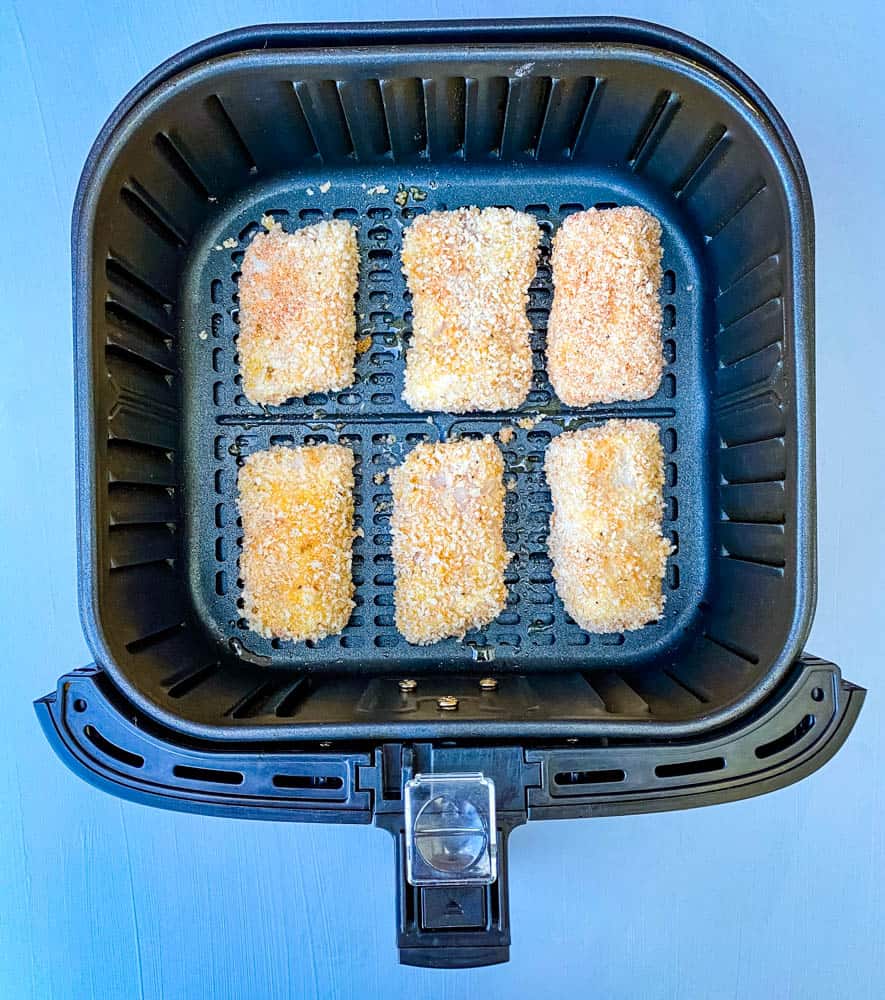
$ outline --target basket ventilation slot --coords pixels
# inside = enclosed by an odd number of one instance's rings
[[[83,731],[88,740],[101,752],[119,763],[132,768],[142,768],[146,762],[143,757],[127,750],[108,740],[94,726],[86,725]]]
[[[755,756],[760,759],[766,759],[787,750],[793,746],[809,733],[814,726],[816,721],[815,716],[811,714],[806,714],[795,727],[777,739],[761,745],[755,749]]]
[[[175,765],[172,770],[175,776],[189,780],[207,783],[230,785],[239,785],[243,783],[245,777],[241,772],[211,768],[199,767],[187,765]]]

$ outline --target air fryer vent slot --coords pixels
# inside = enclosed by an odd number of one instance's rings
[[[238,785],[243,783],[244,775],[239,772],[214,768],[199,767],[186,765],[174,765],[173,770],[174,776],[194,781],[227,785]]]
[[[129,751],[108,740],[93,725],[86,725],[83,730],[84,734],[91,744],[101,752],[119,763],[132,768],[142,768],[145,763],[144,757]]]
[[[705,759],[695,760],[657,765],[654,770],[656,776],[662,778],[682,777],[707,773],[724,769],[727,761],[722,757],[714,757]]]
[[[602,784],[622,782],[626,779],[626,772],[620,768],[586,771],[580,771],[560,772],[554,775],[554,782],[560,786],[572,786]]]
[[[806,714],[795,727],[776,739],[755,748],[755,756],[760,759],[766,759],[783,752],[793,746],[809,733],[815,724],[815,716],[811,714]]]

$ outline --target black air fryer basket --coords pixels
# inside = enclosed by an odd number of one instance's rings
[[[189,49],[157,69],[124,100],[98,137],[83,173],[73,223],[81,607],[96,665],[67,675],[37,707],[46,732],[65,761],[91,782],[141,802],[233,816],[377,824],[391,830],[397,843],[398,938],[402,962],[436,966],[488,965],[508,957],[506,835],[527,819],[683,808],[755,794],[789,783],[822,765],[846,738],[864,697],[833,665],[802,653],[814,607],[813,224],[807,181],[791,136],[763,93],[719,55],[682,35],[638,22],[588,18],[575,21],[264,27],[233,32]],[[535,371],[530,399],[516,414],[460,417],[410,412],[400,399],[411,308],[398,263],[403,228],[421,211],[470,205],[511,205],[538,217],[546,244],[530,295]],[[544,447],[561,428],[639,415],[657,421],[666,453],[665,530],[673,542],[663,620],[637,632],[591,637],[567,617],[553,587],[545,541],[550,500],[542,472]],[[417,441],[486,433],[524,417],[504,455],[518,488],[507,495],[506,540],[513,553],[507,608],[492,625],[459,641],[410,648],[394,628],[387,472]],[[341,635],[301,645],[261,639],[246,629],[241,610],[236,479],[242,456],[271,444],[345,442],[356,454],[355,612]],[[654,399],[575,410],[559,405],[545,376],[543,350],[550,296],[549,237],[569,212],[615,204],[642,204],[662,220],[665,373]],[[358,310],[361,336],[372,336],[352,388],[258,409],[242,395],[236,360],[237,281],[245,247],[266,213],[288,228],[339,217],[358,226],[361,259]]]

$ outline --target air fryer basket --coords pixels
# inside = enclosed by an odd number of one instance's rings
[[[81,179],[74,219],[81,612],[99,670],[63,679],[60,698],[41,703],[46,731],[119,792],[137,770],[163,804],[389,825],[403,851],[401,784],[412,774],[450,769],[491,773],[499,785],[498,887],[464,906],[484,927],[439,941],[423,916],[434,891],[403,883],[400,864],[401,944],[419,964],[441,964],[439,947],[460,949],[449,964],[502,960],[508,940],[504,857],[507,830],[529,814],[572,815],[685,805],[685,785],[718,789],[713,799],[755,782],[775,783],[769,757],[797,778],[799,751],[835,750],[860,707],[834,667],[800,657],[814,608],[813,215],[804,171],[791,137],[763,94],[712,51],[674,32],[621,20],[244,29],[189,49],[148,76],[121,104],[97,140]],[[535,214],[544,232],[541,264],[530,291],[535,371],[528,403],[515,413],[460,416],[410,412],[400,399],[411,308],[397,260],[404,227],[421,211],[462,205],[506,205]],[[542,466],[544,445],[561,430],[619,415],[654,419],[666,451],[665,530],[673,542],[663,620],[635,633],[589,637],[566,615],[553,587],[545,544],[549,504]],[[516,489],[508,493],[505,532],[514,553],[506,611],[464,641],[410,648],[392,619],[390,492],[383,476],[416,442],[492,432],[509,423],[516,433],[503,450]],[[245,454],[272,444],[341,441],[355,449],[357,606],[344,634],[306,645],[269,641],[247,631],[239,602],[236,471]],[[662,220],[664,379],[654,399],[574,410],[557,402],[544,373],[545,326],[551,298],[549,240],[564,215],[593,205],[642,204]],[[358,227],[361,254],[357,312],[370,349],[358,358],[356,385],[262,409],[243,397],[236,368],[237,281],[246,244],[268,213],[288,228],[344,217]],[[656,746],[680,759],[637,769],[629,748]],[[785,741],[748,736],[796,711]],[[300,754],[298,780],[273,771],[277,753]],[[453,694],[457,711],[441,712],[437,699]]]
[[[77,222],[77,300],[81,438],[84,610],[96,657],[135,702],[202,735],[331,736],[335,724],[355,735],[399,734],[400,704],[391,674],[428,672],[451,694],[449,677],[492,657],[502,680],[494,710],[465,700],[455,718],[441,717],[432,699],[416,704],[408,720],[422,728],[492,735],[559,732],[684,733],[708,726],[760,697],[798,655],[809,624],[814,582],[811,394],[811,216],[803,175],[771,121],[718,73],[694,61],[629,41],[549,42],[541,44],[384,45],[318,50],[294,46],[203,59],[136,101],[98,152],[83,184]],[[660,393],[648,402],[571,411],[558,406],[544,375],[542,345],[551,289],[546,261],[531,291],[537,373],[524,414],[545,418],[507,447],[507,465],[519,481],[508,508],[508,540],[515,552],[509,606],[496,623],[464,642],[410,648],[392,627],[388,489],[373,478],[419,439],[495,430],[499,414],[455,419],[409,412],[399,399],[408,305],[396,257],[403,227],[415,212],[448,204],[508,204],[537,213],[548,236],[565,213],[596,203],[646,204],[664,222],[665,372]],[[659,421],[667,453],[667,529],[678,548],[667,571],[667,611],[661,623],[626,635],[590,637],[567,619],[553,591],[544,541],[549,501],[541,470],[543,446],[558,429],[615,414],[646,415]],[[366,537],[356,543],[357,608],[345,632],[312,648],[264,641],[238,627],[236,472],[242,453],[274,442],[345,440],[358,454],[358,517]],[[362,258],[358,311],[373,348],[360,357],[355,387],[261,410],[241,396],[235,371],[236,278],[245,243],[266,211],[290,227],[338,215],[359,225]]]

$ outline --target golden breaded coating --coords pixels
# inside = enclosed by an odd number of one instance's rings
[[[569,406],[584,406],[595,403],[647,399],[657,392],[662,374],[661,309],[658,295],[661,281],[661,225],[655,217],[637,206],[601,210],[591,209],[567,217],[555,237],[552,256],[554,296],[548,324],[547,346],[549,379],[560,399]]]
[[[663,471],[663,453],[656,424],[643,420],[611,420],[598,427],[560,434],[548,445],[544,467],[553,502],[548,543],[556,586],[567,612],[587,632],[604,633],[636,629],[661,617],[664,603],[662,581],[671,547],[661,532]]]
[[[462,637],[468,630],[491,622],[505,607],[506,591],[503,574],[510,559],[503,540],[504,505],[503,458],[492,438],[418,445],[390,475],[393,495],[392,547],[396,576],[395,606],[397,627],[409,642],[423,645],[451,636]]]
[[[534,217],[508,209],[473,207],[418,216],[405,232],[402,253],[403,268],[412,297],[413,335],[406,361],[404,399],[412,409],[454,412],[512,409],[524,403],[531,385],[532,361],[529,336],[531,327],[526,315],[527,291],[536,269],[540,229]]]
[[[329,444],[292,448],[276,447],[249,455],[239,473],[239,505],[243,526],[243,545],[240,562],[246,616],[253,630],[263,635],[296,640],[318,639],[343,630],[354,606],[352,572],[354,457],[350,448]]]
[[[355,230],[346,220],[325,221],[287,234],[279,225],[255,236],[245,253],[238,287],[240,299],[240,329],[238,347],[244,394],[255,404],[279,404],[294,396],[345,388],[353,382],[356,345],[355,297],[359,262]]]

